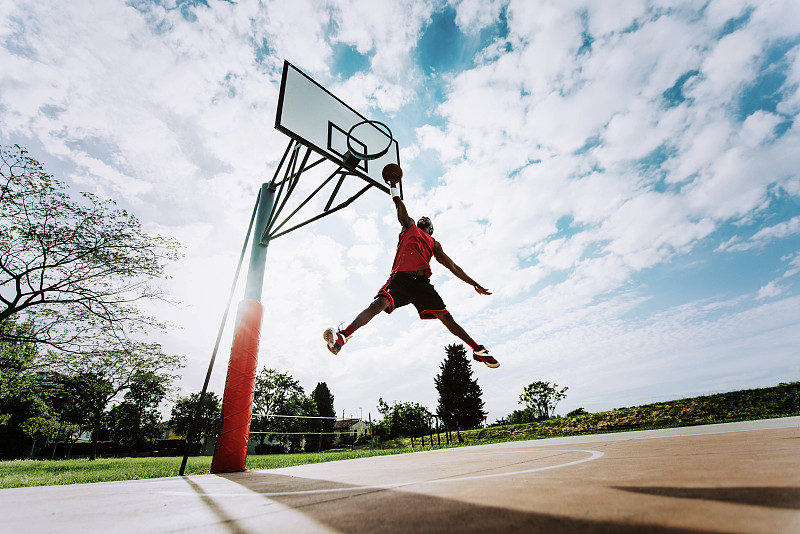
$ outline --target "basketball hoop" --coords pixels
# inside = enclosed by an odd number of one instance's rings
[[[344,156],[344,164],[350,168],[355,168],[359,161],[365,161],[374,160],[380,158],[386,154],[392,146],[393,140],[393,136],[389,127],[385,124],[376,120],[364,120],[353,125],[347,133],[347,146],[348,150]],[[387,136],[388,141],[385,147],[378,152],[368,153],[366,149],[361,153],[352,145],[353,135],[353,131],[360,126],[365,124],[369,124],[377,130]]]

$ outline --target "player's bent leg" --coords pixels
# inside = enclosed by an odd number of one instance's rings
[[[452,333],[468,345],[473,348],[473,359],[483,363],[491,368],[497,368],[500,364],[494,357],[490,355],[488,349],[482,345],[477,345],[461,326],[457,323],[449,312],[438,316],[440,320],[448,329]]]
[[[334,354],[338,354],[346,342],[351,338],[355,331],[368,323],[378,314],[387,308],[390,303],[389,299],[379,294],[368,307],[358,314],[350,326],[344,329],[340,329],[329,328],[324,331],[323,337],[330,352]]]
[[[469,344],[471,340],[470,336],[467,333],[454,319],[449,312],[443,314],[437,315],[437,318],[444,324],[447,329],[457,337],[466,343]]]
[[[351,324],[352,331],[354,331],[369,323],[374,317],[386,309],[389,305],[389,300],[386,296],[378,295],[370,305],[357,315]]]

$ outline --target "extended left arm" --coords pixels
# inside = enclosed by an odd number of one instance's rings
[[[448,256],[444,252],[440,243],[436,240],[433,253],[437,261],[449,269],[456,277],[469,284],[480,294],[487,295],[491,295],[491,292],[484,288],[470,277]]]

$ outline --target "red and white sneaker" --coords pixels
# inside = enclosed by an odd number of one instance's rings
[[[326,341],[328,350],[334,355],[338,354],[344,345],[350,338],[344,336],[341,329],[337,330],[333,328],[329,328],[324,331],[323,336],[324,340]]]
[[[473,359],[483,363],[487,366],[491,368],[498,368],[500,365],[498,361],[493,357],[489,353],[488,349],[482,345],[479,348],[473,351]]]

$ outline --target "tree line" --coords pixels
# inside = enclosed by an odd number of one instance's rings
[[[454,431],[459,443],[464,442],[459,431],[473,429],[486,424],[482,391],[476,380],[472,378],[472,368],[465,346],[456,344],[445,347],[446,356],[440,367],[440,372],[433,380],[439,396],[437,408],[433,412],[415,402],[398,402],[388,405],[383,399],[379,399],[379,410],[382,420],[375,431],[383,438],[412,437],[422,437],[435,429],[444,431],[448,436]],[[495,425],[519,424],[550,419],[555,416],[555,406],[565,398],[568,388],[542,381],[537,381],[526,386],[519,398],[519,404],[525,406],[492,424]],[[578,415],[585,412],[581,407],[568,415]]]
[[[112,417],[109,431],[118,434],[125,425],[137,430],[120,441],[147,441],[155,432],[155,412],[182,364],[183,356],[166,354],[158,343],[147,342],[147,336],[155,330],[165,330],[168,325],[142,312],[140,302],[167,298],[157,282],[164,276],[166,264],[180,258],[180,245],[172,239],[143,232],[137,218],[110,201],[85,192],[73,198],[63,183],[49,174],[24,148],[17,145],[0,147],[0,441],[5,455],[18,455],[21,445],[30,441],[34,453],[38,442],[59,436],[72,441],[84,431],[93,431],[93,457],[104,418]],[[112,400],[116,403],[110,410],[114,417],[105,415]]]
[[[92,443],[89,456],[96,457],[98,441],[114,443],[116,452],[154,452],[166,428],[180,436],[186,437],[196,410],[199,393],[175,399],[169,420],[162,420],[158,407],[172,390],[181,359],[158,352],[158,348],[141,344],[120,350],[64,355],[51,351],[39,356],[35,343],[26,341],[0,342],[0,431],[0,454],[7,458],[39,455],[55,457],[55,443],[62,442],[59,456],[69,455],[73,444],[81,434],[91,433]],[[289,374],[264,367],[256,375],[251,438],[258,453],[279,450],[326,450],[332,446],[336,413],[333,395],[325,382],[320,382],[308,396],[299,382]],[[434,412],[417,402],[378,401],[379,418],[374,422],[371,434],[361,440],[376,439],[380,442],[402,437],[421,438],[440,431],[461,441],[460,432],[486,424],[481,387],[472,376],[472,368],[464,345],[448,345],[434,384],[439,394],[438,404]],[[567,389],[544,382],[535,382],[525,388],[519,402],[527,406],[495,424],[511,424],[551,418],[556,404],[565,397]],[[222,399],[210,391],[205,397],[200,423],[193,447],[196,452],[214,443],[219,427]],[[0,330],[24,338],[24,326],[10,318],[0,321]]]
[[[163,432],[161,417],[158,407],[166,398],[182,364],[182,357],[164,353],[156,343],[129,342],[111,349],[69,354],[52,351],[39,352],[37,343],[23,340],[30,330],[29,323],[18,323],[13,316],[0,321],[0,332],[20,337],[18,341],[0,341],[0,457],[34,456],[39,448],[61,441],[71,447],[83,433],[91,433],[92,443],[89,456],[95,458],[100,437],[115,442],[124,450],[140,450],[160,438]]]

